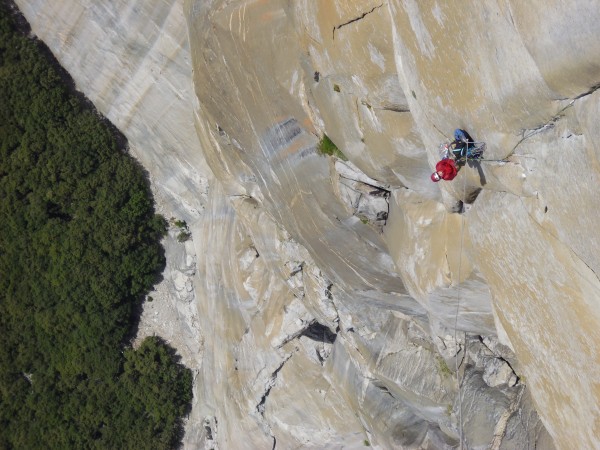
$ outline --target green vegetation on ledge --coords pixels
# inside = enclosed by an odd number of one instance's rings
[[[92,448],[121,449],[165,449],[175,447],[181,438],[181,418],[191,400],[191,372],[179,363],[173,350],[157,338],[146,339],[136,351],[123,345],[133,336],[141,302],[165,266],[160,240],[166,229],[166,221],[154,213],[151,195],[141,167],[118,145],[121,139],[111,125],[62,82],[67,76],[43,55],[49,52],[17,31],[8,2],[0,2],[0,230],[0,403],[0,449]]]
[[[323,136],[319,143],[317,148],[319,154],[323,155],[327,155],[334,156],[344,161],[348,161],[347,157],[343,154],[341,150],[335,145],[327,135],[323,135]]]
[[[447,377],[451,376],[453,372],[450,369],[447,364],[445,360],[438,356],[436,356],[436,360],[437,358],[439,372],[442,376]]]
[[[183,243],[189,240],[192,235],[187,224],[184,220],[176,219],[172,217],[170,223],[176,226],[180,231],[177,236],[178,242]]]

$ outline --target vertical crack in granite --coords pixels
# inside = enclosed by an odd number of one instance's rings
[[[264,426],[266,427],[273,441],[272,450],[276,449],[277,440],[275,435],[271,426],[268,422],[265,416],[266,401],[270,393],[276,382],[278,373],[282,370],[285,364],[291,359],[295,352],[293,352],[285,358],[281,363],[272,373],[268,380],[266,389],[259,402],[256,406],[256,410],[259,414],[263,421]]]
[[[521,386],[518,393],[515,397],[510,403],[509,407],[503,412],[495,427],[493,435],[493,439],[489,447],[490,450],[498,450],[501,448],[502,442],[507,430],[508,422],[512,415],[516,413],[520,405],[521,400],[525,391],[525,387]]]
[[[269,394],[271,390],[276,383],[277,375],[281,370],[289,359],[294,355],[292,353],[284,359],[281,363],[272,373],[267,382],[267,386],[265,391],[256,407],[256,411],[264,418],[265,406],[266,401]]]

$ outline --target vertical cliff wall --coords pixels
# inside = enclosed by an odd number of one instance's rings
[[[598,199],[594,193],[597,177],[597,127],[591,126],[598,100],[595,90],[599,80],[597,28],[592,25],[599,13],[577,2],[557,5],[555,9],[493,1],[477,4],[400,1],[378,2],[190,2],[187,7],[198,107],[198,133],[208,135],[205,150],[218,178],[226,181],[230,194],[241,196],[266,212],[306,249],[322,272],[342,293],[333,299],[339,311],[362,296],[361,308],[394,304],[417,325],[424,316],[430,342],[454,334],[454,323],[470,335],[496,335],[517,354],[513,368],[531,390],[546,427],[559,446],[594,446],[598,435],[597,391],[598,366],[596,354],[598,313],[597,241]],[[329,135],[358,170],[389,194],[388,219],[381,235],[373,223],[361,223],[352,197],[335,187],[346,174],[316,154],[316,144],[323,132]],[[428,179],[440,145],[456,126],[466,128],[487,145],[486,159],[509,159],[507,163],[486,161],[467,165],[453,183],[432,184]],[[396,390],[407,381],[404,374],[387,386],[395,400],[412,397]],[[482,445],[484,432],[470,421],[469,446]],[[413,445],[439,435],[428,428],[427,438],[388,440],[388,444]],[[347,318],[339,315],[337,343],[346,341]],[[370,376],[382,383],[379,356]],[[439,416],[420,418],[444,428]],[[466,345],[460,340],[444,347]],[[405,416],[396,425],[410,423]],[[465,382],[474,380],[466,370]],[[355,309],[348,320],[357,320]]]
[[[600,52],[597,8],[580,1],[523,4],[507,0],[468,3],[403,0],[375,1],[192,0],[167,2],[90,2],[74,0],[57,2],[17,1],[33,28],[69,70],[77,84],[130,139],[133,152],[147,168],[165,211],[189,221],[194,241],[183,248],[172,239],[164,299],[175,306],[168,317],[155,305],[157,330],[179,340],[197,369],[195,402],[184,443],[188,448],[326,448],[453,448],[463,444],[468,448],[595,448],[599,435],[599,330],[598,179]],[[460,126],[487,145],[486,159],[508,159],[507,163],[487,161],[467,164],[453,182],[435,184],[428,180],[440,146]],[[316,146],[325,132],[344,153],[349,161],[319,155]]]

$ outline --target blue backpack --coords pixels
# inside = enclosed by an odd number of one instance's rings
[[[466,142],[471,140],[469,135],[463,130],[459,129],[455,129],[454,134],[454,135],[455,140]]]
[[[467,143],[466,150],[466,154],[467,158],[472,159],[478,159],[482,158],[483,152],[485,148],[485,144],[478,143],[480,144],[475,143],[471,136],[465,131],[461,129],[455,129],[454,134],[455,140]],[[465,147],[463,146],[456,152],[455,150],[455,155],[460,158],[465,156],[464,153]]]

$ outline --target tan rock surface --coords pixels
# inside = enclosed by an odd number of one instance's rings
[[[597,448],[600,436],[599,287],[599,182],[600,48],[599,8],[584,1],[550,2],[483,1],[475,5],[454,1],[222,0],[117,3],[66,0],[52,4],[18,1],[35,31],[57,55],[82,89],[130,139],[132,151],[148,169],[164,212],[189,221],[194,244],[171,248],[163,305],[151,302],[164,320],[146,317],[146,332],[164,333],[196,364],[195,398],[184,441],[186,448],[360,448],[367,442],[375,448],[455,448],[462,436],[466,448],[552,448]],[[438,156],[438,147],[459,126],[487,144],[486,158],[510,161],[469,163],[453,182],[430,183],[429,176]],[[327,133],[351,161],[343,165],[315,152],[321,134]]]
[[[595,215],[586,214],[582,221],[572,221],[597,202],[590,188],[596,173],[576,114],[586,99],[571,99],[591,90],[600,75],[593,61],[597,46],[581,47],[598,34],[587,21],[595,18],[595,11],[585,18],[579,31],[560,43],[563,47],[582,50],[565,63],[553,64],[548,56],[549,41],[533,38],[536,30],[566,27],[561,7],[537,16],[532,29],[523,28],[535,9],[492,1],[474,7],[460,2],[447,3],[406,1],[345,3],[341,2],[214,2],[208,7],[189,0],[189,23],[195,74],[194,83],[200,103],[200,121],[218,124],[240,148],[237,155],[219,150],[219,164],[236,180],[234,158],[244,159],[244,168],[254,168],[262,205],[305,247],[321,269],[344,291],[369,288],[374,298],[387,293],[412,296],[427,313],[430,332],[442,334],[456,326],[473,334],[494,334],[498,325],[500,337],[515,348],[522,372],[537,371],[547,385],[531,381],[535,401],[552,436],[565,449],[576,438],[564,429],[575,430],[579,406],[590,420],[579,441],[595,443],[597,416],[592,405],[559,406],[562,396],[590,398],[597,375],[593,358],[575,394],[566,380],[579,358],[590,358],[597,338],[588,324],[597,324],[593,287],[597,281],[590,249],[595,249]],[[343,253],[359,238],[375,244],[367,227],[352,227],[352,240],[345,239],[344,248],[331,236],[345,236],[352,223],[327,192],[326,174],[318,169],[304,133],[328,133],[354,164],[372,178],[391,187],[389,219],[368,270],[360,263],[366,252]],[[427,179],[441,140],[459,125],[486,141],[488,159],[510,157],[510,163],[482,163],[467,166],[454,183],[434,185]],[[570,312],[569,335],[582,337],[576,346],[565,343],[559,323],[541,332],[552,316],[559,320],[560,288],[544,285],[543,272],[564,280],[555,282],[577,292],[587,319]],[[540,202],[550,205],[554,199],[555,216],[534,216]],[[466,434],[476,441],[486,438],[482,422]],[[537,298],[536,319],[527,316],[528,298]],[[551,244],[566,247],[550,261],[545,257]],[[592,245],[579,245],[581,235],[592,236]],[[397,269],[378,262],[391,255]],[[559,155],[548,155],[560,135]],[[403,281],[401,285],[386,282],[387,273]],[[523,283],[521,271],[539,274]],[[530,340],[530,332],[548,334],[547,338]],[[570,74],[578,64],[584,72],[574,79]],[[571,176],[562,175],[557,167],[568,167]],[[558,362],[569,349],[566,367]],[[579,276],[587,281],[588,290],[576,281]],[[333,247],[342,260],[327,255]],[[539,357],[549,365],[540,372]],[[578,201],[569,201],[575,187]],[[574,152],[569,161],[562,152]],[[310,224],[297,222],[310,216]],[[534,218],[533,229],[525,225]],[[495,370],[489,366],[486,378]]]

